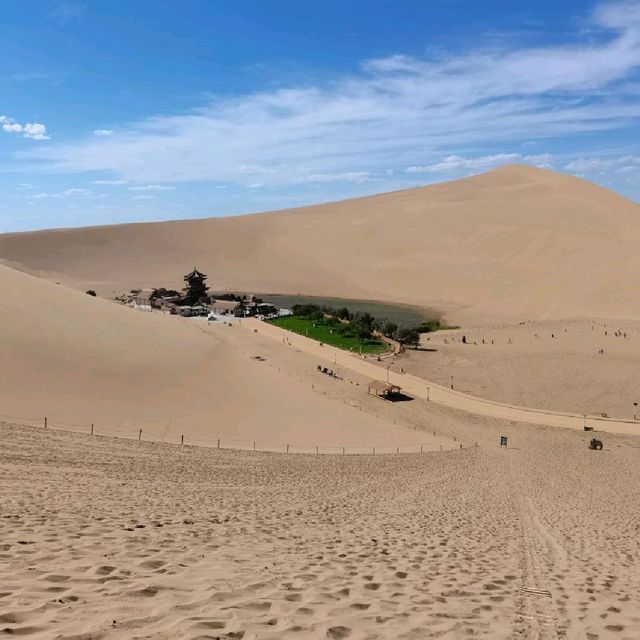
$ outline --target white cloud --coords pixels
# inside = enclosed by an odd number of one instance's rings
[[[371,172],[360,171],[358,172],[346,172],[334,174],[313,174],[308,176],[307,181],[313,183],[323,183],[340,182],[344,181],[349,182],[356,182],[358,183],[368,181],[371,177]]]
[[[46,140],[50,138],[46,133],[46,125],[39,123],[32,123],[20,124],[8,116],[0,115],[0,123],[2,126],[2,130],[8,133],[15,133],[22,134],[23,137],[35,140]]]
[[[456,172],[468,170],[486,170],[509,163],[523,163],[532,165],[543,168],[551,168],[552,164],[553,158],[550,154],[530,155],[523,155],[515,153],[509,154],[500,154],[490,155],[472,158],[466,158],[456,155],[452,155],[437,163],[423,166],[410,166],[405,170],[409,173],[439,173]]]
[[[22,129],[24,136],[36,140],[46,140],[50,138],[46,134],[46,128],[44,124],[38,123],[26,123]]]
[[[147,184],[149,185],[132,186],[127,189],[133,191],[166,191],[175,189],[175,187],[171,186],[156,184]]]
[[[272,186],[308,183],[311,175],[329,183],[337,176],[385,173],[388,168],[413,167],[414,172],[458,169],[469,170],[491,166],[497,157],[478,167],[472,149],[503,146],[625,127],[640,118],[636,73],[640,66],[640,2],[624,5],[607,3],[593,13],[590,33],[572,36],[572,44],[526,48],[513,45],[499,49],[481,49],[444,57],[417,58],[399,55],[364,62],[359,72],[322,86],[307,85],[219,100],[188,114],[152,117],[124,128],[116,137],[92,137],[72,143],[51,145],[22,154],[51,171],[105,171],[135,183],[202,181]]]
[[[98,129],[93,131],[94,135],[101,137],[108,137],[114,134],[113,130],[105,129]]]
[[[637,190],[640,186],[640,155],[627,155],[617,156],[599,156],[579,158],[567,164],[564,169],[579,176],[593,180],[605,186],[627,189],[638,194]]]
[[[93,184],[99,185],[116,186],[129,184],[127,180],[111,180],[103,179],[101,180],[95,180],[94,179]]]
[[[63,196],[71,197],[76,196],[83,196],[92,195],[93,191],[83,188],[72,188],[64,191],[62,193]]]
[[[576,173],[605,173],[618,172],[625,173],[634,170],[640,170],[640,156],[630,155],[615,157],[592,157],[580,158],[567,164],[564,168],[565,170]]]
[[[44,199],[51,198],[55,199],[60,198],[89,197],[93,196],[93,191],[83,188],[71,188],[60,192],[47,193],[45,192],[29,195],[26,197],[29,199]]]

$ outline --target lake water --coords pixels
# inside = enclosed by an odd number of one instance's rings
[[[299,296],[279,294],[256,294],[256,295],[280,308],[290,309],[295,304],[313,304],[335,308],[345,307],[353,312],[369,313],[376,318],[389,320],[401,326],[416,326],[427,320],[437,318],[438,314],[415,306],[364,300],[309,296]]]

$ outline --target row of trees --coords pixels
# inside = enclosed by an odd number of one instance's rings
[[[378,319],[367,312],[352,312],[346,307],[336,309],[326,306],[321,306],[313,304],[297,304],[292,307],[293,314],[314,321],[323,322],[337,331],[344,334],[357,336],[360,340],[369,340],[373,338],[375,332],[394,340],[406,346],[415,347],[419,344],[420,336],[420,328],[412,327],[403,327],[385,318]]]

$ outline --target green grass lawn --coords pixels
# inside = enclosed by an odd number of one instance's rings
[[[268,320],[273,324],[331,346],[358,353],[382,353],[388,349],[388,345],[383,341],[373,338],[369,340],[362,341],[357,336],[345,335],[333,330],[323,321],[309,319],[297,316],[287,316]]]

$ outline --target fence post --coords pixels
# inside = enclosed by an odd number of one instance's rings
[[[44,428],[48,428],[47,427],[48,420],[46,416],[44,418]]]
[[[181,446],[184,445],[184,436],[182,433],[181,438]]]
[[[92,422],[91,427],[91,435],[93,438],[94,432],[94,425]]]
[[[316,446],[316,455],[320,454],[319,453],[319,448],[320,447]]]
[[[253,445],[253,450],[256,451],[256,443],[254,440]]]
[[[345,455],[345,448],[343,445],[342,450],[343,455]]]
[[[395,453],[399,454],[399,447],[397,447],[397,452]]]
[[[463,446],[461,442],[460,444],[460,450],[464,449],[463,448]]]
[[[142,429],[139,429],[139,432],[138,441],[141,441],[142,431]]]
[[[286,452],[288,455],[289,451],[289,444],[287,444],[286,447]]]
[[[440,446],[440,450],[442,453],[443,448],[442,443]]]
[[[420,449],[420,453],[423,453],[423,445],[421,445]]]
[[[220,449],[220,440],[218,437],[217,442],[217,448]]]
[[[376,451],[374,446],[373,449],[373,455],[375,455],[375,451]]]

